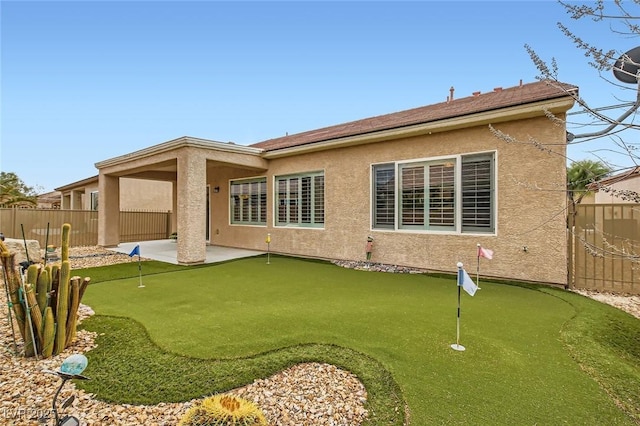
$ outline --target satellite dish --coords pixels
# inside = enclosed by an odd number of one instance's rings
[[[637,74],[640,67],[640,46],[630,50],[620,57],[615,63],[613,69],[613,73],[615,78],[623,83],[636,84],[638,83]]]

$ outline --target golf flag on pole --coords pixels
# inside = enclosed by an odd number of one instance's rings
[[[477,246],[478,250],[477,254],[478,258],[483,257],[490,260],[493,258],[493,251],[489,249],[485,248],[483,248],[479,243]]]
[[[138,260],[139,280],[139,288],[145,287],[142,282],[141,264],[140,251],[140,247],[138,243],[134,248],[129,254],[130,258],[131,257],[138,255]]]
[[[136,255],[140,256],[140,249],[139,245],[136,245],[133,249],[129,254],[130,257],[132,257]]]
[[[456,333],[456,343],[449,346],[454,350],[459,351],[465,351],[465,347],[460,344],[460,330],[461,296],[461,288],[464,281],[464,277],[462,276],[463,266],[462,262],[458,262],[457,265],[458,269],[457,284],[457,310]]]
[[[490,260],[493,258],[493,250],[488,249],[482,247],[478,242],[477,247],[477,263],[476,278],[476,282],[479,286],[480,281],[479,280],[480,258],[483,257]]]
[[[478,286],[474,282],[468,274],[463,268],[459,268],[458,273],[458,286],[461,286],[470,296],[474,296],[477,290],[478,290]]]

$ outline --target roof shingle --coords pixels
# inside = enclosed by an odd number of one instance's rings
[[[577,86],[568,84],[545,81],[540,81],[503,89],[494,89],[494,91],[449,101],[345,123],[277,138],[266,140],[249,146],[270,151],[320,142],[338,138],[363,134],[424,123],[498,109],[568,96],[567,91],[577,91]]]

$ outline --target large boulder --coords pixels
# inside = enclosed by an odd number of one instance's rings
[[[20,263],[27,260],[27,256],[25,252],[25,241],[20,239],[5,238],[4,243],[8,248],[10,253],[16,253],[15,258],[16,264]],[[39,262],[41,259],[41,252],[39,242],[36,240],[26,240],[26,245],[28,253],[28,259],[34,262]]]

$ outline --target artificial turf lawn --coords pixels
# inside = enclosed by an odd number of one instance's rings
[[[138,276],[118,266],[85,271],[95,283],[111,274],[122,279],[91,284],[83,300],[99,314],[84,325],[101,333],[98,349],[90,352],[88,374],[93,380],[79,385],[110,401],[141,403],[182,400],[226,390],[305,360],[333,362],[358,374],[373,395],[374,424],[402,424],[402,409],[390,414],[380,411],[396,409],[402,397],[409,406],[411,424],[634,424],[631,414],[638,418],[640,321],[615,309],[562,290],[481,282],[481,289],[474,298],[462,294],[461,342],[468,350],[459,354],[448,346],[455,341],[457,291],[454,278],[407,274],[386,274],[345,269],[323,262],[276,257],[267,265],[263,256],[203,267],[159,269],[143,264],[145,286],[138,289]],[[617,407],[613,399],[622,400],[623,410]],[[99,315],[130,318],[135,322]]]

